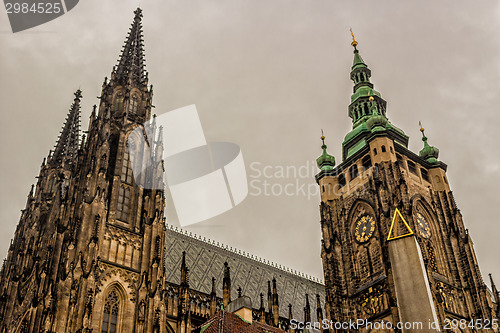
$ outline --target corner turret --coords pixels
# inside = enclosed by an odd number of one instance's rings
[[[430,146],[427,141],[429,139],[425,136],[424,129],[420,124],[420,130],[422,134],[422,140],[424,143],[424,148],[419,152],[419,156],[427,161],[431,163],[438,163],[439,149],[433,146]]]
[[[317,165],[319,169],[323,171],[332,170],[335,166],[336,162],[335,161],[335,157],[327,153],[327,146],[325,143],[325,137],[323,134],[321,137],[322,142],[322,146],[321,147],[323,151],[322,155],[316,159]]]

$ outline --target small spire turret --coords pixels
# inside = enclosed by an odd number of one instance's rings
[[[260,303],[259,314],[260,312],[259,322],[264,323],[265,323],[265,315],[264,298],[264,294],[262,293],[260,293]]]
[[[215,277],[212,277],[212,290],[210,296],[211,301],[210,306],[210,315],[213,316],[216,312],[217,305],[216,302],[217,302],[216,291],[215,281],[216,281]]]
[[[231,285],[230,270],[229,266],[227,262],[225,262],[224,264],[224,268],[223,289],[223,303],[224,309],[226,309],[228,304],[231,302]]]
[[[334,167],[336,163],[335,161],[335,157],[327,153],[327,146],[325,143],[325,137],[322,129],[322,134],[321,138],[322,142],[322,146],[321,147],[323,151],[322,155],[316,159],[317,165],[319,169],[324,170],[333,170]]]
[[[500,315],[500,293],[495,284],[493,280],[492,274],[491,273],[489,274],[490,282],[494,299],[498,306],[498,312]]]
[[[316,313],[317,311],[317,321],[321,323],[323,320],[323,312],[321,307],[320,296],[319,294],[316,294],[317,308]]]
[[[189,269],[187,268],[186,261],[186,253],[184,250],[182,254],[181,269],[181,286],[188,287],[189,285],[189,280],[188,275]]]
[[[433,146],[430,146],[427,141],[429,139],[425,136],[424,129],[419,121],[420,130],[422,134],[422,140],[424,143],[424,148],[419,152],[419,156],[431,163],[438,163],[439,149]]]
[[[273,305],[273,323],[275,327],[278,327],[279,321],[279,304],[277,288],[277,282],[275,278],[274,277],[272,281],[273,289],[273,295],[272,293],[273,299],[272,301]]]
[[[304,322],[311,322],[311,310],[309,300],[309,296],[310,295],[306,294],[306,303],[304,309]]]
[[[80,103],[82,96],[81,90],[79,88],[74,94],[75,96],[64,125],[62,129],[52,154],[50,154],[49,161],[50,166],[69,166],[73,165],[77,157],[79,145],[80,123]]]

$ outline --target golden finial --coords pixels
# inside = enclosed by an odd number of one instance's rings
[[[421,121],[419,121],[420,131],[423,133],[424,132],[424,128],[422,126]]]
[[[352,36],[353,41],[352,39],[351,45],[352,45],[355,49],[358,44],[358,42],[357,42],[354,34],[353,33],[352,28],[350,28],[350,32]]]
[[[322,128],[321,130],[322,133],[321,140],[323,140],[324,142],[325,138],[324,133]]]

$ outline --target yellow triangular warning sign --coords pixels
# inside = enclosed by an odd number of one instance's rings
[[[398,209],[399,208],[396,208],[393,216],[392,223],[390,228],[388,237],[387,239],[388,241],[412,235],[414,234],[410,227]],[[399,224],[399,229],[398,227]]]

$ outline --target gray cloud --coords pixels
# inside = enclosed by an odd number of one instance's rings
[[[423,122],[431,144],[440,148],[442,160],[449,165],[448,175],[458,203],[473,238],[483,274],[492,272],[500,284],[498,257],[500,248],[497,212],[500,159],[496,142],[500,140],[497,94],[500,90],[500,38],[500,4],[493,0],[476,3],[465,1],[422,2],[418,1],[367,1],[285,0],[261,1],[239,0],[170,1],[143,2],[147,68],[154,87],[154,111],[158,114],[193,103],[197,106],[208,141],[228,141],[238,143],[242,149],[247,166],[256,161],[267,165],[300,166],[320,155],[320,129],[324,128],[330,152],[340,161],[341,142],[351,126],[346,112],[352,87],[349,72],[352,61],[349,27],[357,34],[361,54],[372,70],[374,86],[388,102],[388,117],[412,138],[410,145],[413,151],[421,149],[417,121]],[[54,144],[72,99],[72,94],[79,86],[83,91],[83,125],[84,129],[104,77],[111,73],[132,18],[137,1],[106,2],[87,0],[62,17],[29,31],[12,34],[5,13],[0,21],[0,102],[3,128],[1,132],[2,146],[0,253],[4,256],[40,163]],[[201,224],[192,226],[189,230],[313,275],[321,277],[319,214],[319,198],[249,196],[243,203],[231,211]],[[170,208],[169,221],[175,219]]]

